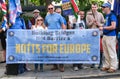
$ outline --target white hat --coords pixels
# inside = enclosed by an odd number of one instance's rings
[[[32,12],[35,13],[39,13],[41,12],[37,9],[36,9]]]

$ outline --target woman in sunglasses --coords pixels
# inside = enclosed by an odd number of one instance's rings
[[[35,25],[32,26],[31,29],[38,30],[46,30],[47,28],[44,23],[44,22],[43,18],[39,16],[39,18],[38,16],[35,22]],[[35,72],[39,71],[38,70],[38,64],[36,64],[34,65],[35,69]],[[40,71],[43,72],[43,64],[40,64]]]
[[[39,16],[36,20],[35,25],[34,25],[30,28],[32,29],[39,30],[37,29],[44,30],[48,28],[45,26],[43,18]]]

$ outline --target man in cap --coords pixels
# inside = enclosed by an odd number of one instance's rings
[[[106,15],[106,21],[104,25],[98,28],[101,30],[103,30],[103,41],[102,39],[103,50],[104,54],[103,52],[105,58],[103,64],[103,66],[101,70],[104,71],[108,71],[106,72],[112,73],[116,71],[118,67],[117,55],[116,50],[116,29],[115,31],[117,24],[117,19],[115,15],[111,12],[111,4],[109,3],[104,3],[102,6],[102,10]]]
[[[39,15],[40,17],[39,13],[41,12],[37,9],[36,8],[33,12],[33,18],[31,18],[28,22],[28,27],[26,28],[30,29],[32,25],[35,25],[35,20]]]

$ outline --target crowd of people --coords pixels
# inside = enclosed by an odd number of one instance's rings
[[[85,11],[81,10],[78,13],[78,14],[80,17],[80,23],[81,23],[78,28],[74,23],[78,20],[74,20],[73,24],[71,24],[71,22],[66,20],[62,15],[62,9],[60,8],[55,9],[54,5],[50,4],[47,8],[48,13],[47,13],[45,18],[44,18],[40,15],[40,11],[36,9],[33,12],[34,17],[33,18],[29,20],[29,25],[28,23],[25,28],[25,26],[25,24],[22,18],[21,19],[19,14],[18,16],[19,17],[15,18],[20,20],[16,20],[15,24],[10,27],[10,29],[26,29],[26,28],[31,29],[39,29],[43,30],[56,29],[81,29],[98,29],[100,30],[100,34],[102,39],[102,43],[103,51],[102,50],[100,61],[103,63],[100,63],[99,67],[100,67],[102,71],[106,71],[110,73],[111,73],[115,72],[118,68],[118,62],[116,50],[116,45],[117,41],[116,36],[116,32],[117,24],[118,24],[116,15],[111,11],[111,4],[109,3],[105,3],[101,6],[102,8],[103,13],[105,13],[105,19],[102,13],[98,12],[98,5],[95,3],[94,2],[91,6],[91,10],[86,13],[86,18],[85,15]],[[0,32],[0,37],[3,49],[4,55],[4,59],[6,54],[6,44],[4,35],[4,31],[1,27]],[[53,66],[51,70],[55,70],[58,69],[62,72],[64,72],[64,65],[62,64],[53,64]],[[76,71],[82,68],[83,68],[82,64],[77,64],[73,63],[73,69]],[[38,64],[35,64],[34,67],[36,68],[34,68],[37,73],[38,69]],[[40,64],[40,71],[43,71],[43,64]],[[96,64],[92,64],[91,67],[94,67],[95,65]],[[3,60],[7,61],[5,59]]]

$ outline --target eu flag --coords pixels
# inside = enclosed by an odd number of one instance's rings
[[[20,0],[9,0],[9,6],[10,18],[10,23],[14,24],[17,16],[18,14],[22,13],[22,8],[21,7]]]
[[[120,15],[120,0],[114,0],[114,8],[113,11],[117,14],[115,15]]]

